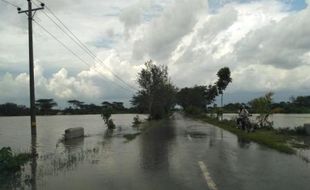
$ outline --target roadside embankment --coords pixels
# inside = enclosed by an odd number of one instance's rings
[[[209,123],[226,130],[237,135],[239,137],[245,140],[249,140],[266,146],[284,153],[291,154],[295,154],[297,148],[309,148],[309,146],[304,144],[300,140],[300,136],[296,134],[294,134],[284,133],[278,130],[274,129],[258,129],[253,132],[248,133],[244,131],[237,128],[235,122],[231,120],[226,120],[220,121],[215,118],[213,118],[206,116],[203,115],[199,116],[190,116],[190,117]]]

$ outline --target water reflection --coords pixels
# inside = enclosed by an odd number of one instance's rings
[[[63,143],[66,151],[69,153],[76,151],[77,149],[79,150],[83,149],[84,145],[84,139],[83,137],[81,138],[76,138],[68,140],[64,140]]]
[[[250,145],[251,141],[245,139],[238,136],[237,137],[238,144],[240,148],[246,148],[246,149],[250,147]]]
[[[143,169],[155,171],[165,168],[168,168],[169,164],[169,154],[171,151],[170,149],[174,139],[175,139],[175,128],[173,125],[173,121],[169,120],[165,120],[163,121],[158,121],[150,122],[149,128],[145,131],[140,139],[140,143],[141,159],[141,165]]]
[[[30,163],[31,167],[31,178],[30,182],[31,184],[31,188],[32,190],[36,190],[37,188],[36,178],[37,170],[37,156],[38,158],[37,149],[37,137],[33,135],[31,139],[31,165]]]

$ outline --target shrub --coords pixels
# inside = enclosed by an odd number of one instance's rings
[[[31,156],[30,154],[25,153],[14,155],[10,147],[3,147],[0,151],[0,173],[5,172],[15,172],[19,170],[20,170],[21,166],[28,162],[30,160]]]
[[[113,112],[114,111],[110,108],[106,108],[102,110],[101,116],[103,119],[109,130],[110,129],[115,129],[115,125],[112,119],[110,118]]]
[[[137,127],[138,125],[142,123],[142,121],[140,119],[138,115],[136,115],[133,119],[132,127],[133,125],[133,127]]]

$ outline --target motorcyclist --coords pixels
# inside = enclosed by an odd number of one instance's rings
[[[246,118],[247,120],[250,115],[245,105],[241,105],[241,106],[238,112],[238,116],[237,123],[239,127],[241,124],[241,128],[244,130],[245,130],[245,126]]]

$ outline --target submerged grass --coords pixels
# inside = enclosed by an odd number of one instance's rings
[[[4,147],[0,149],[0,174],[5,173],[13,173],[20,170],[23,165],[28,162],[31,158],[31,154],[26,153],[14,154],[13,153],[10,147]]]
[[[220,121],[215,118],[213,118],[206,116],[202,115],[200,116],[190,116],[195,118],[222,128],[235,134],[239,137],[245,140],[248,140],[253,141],[284,153],[291,154],[295,154],[296,152],[297,151],[293,148],[309,148],[309,146],[307,145],[301,144],[296,141],[296,136],[290,134],[278,132],[280,131],[273,129],[257,129],[255,132],[249,133],[246,132],[237,128],[235,122],[230,120],[226,120]]]

